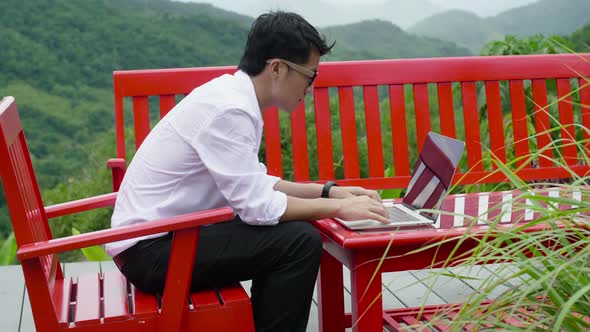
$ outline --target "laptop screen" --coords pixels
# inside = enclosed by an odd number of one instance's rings
[[[464,142],[445,136],[431,132],[429,132],[423,145],[405,196],[402,202],[417,209],[437,209],[442,202],[442,198],[448,190],[462,154],[465,146]],[[431,219],[436,217],[432,214],[424,214]]]

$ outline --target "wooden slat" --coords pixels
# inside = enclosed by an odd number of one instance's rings
[[[391,85],[389,89],[392,136],[392,143],[394,158],[394,167],[396,176],[408,176],[410,173],[408,146],[408,136],[406,122],[405,97],[403,85]]]
[[[376,86],[365,86],[363,89],[365,112],[366,130],[368,150],[369,172],[370,177],[384,177],[384,163],[381,127],[378,93]]]
[[[107,322],[123,320],[129,318],[130,314],[128,306],[127,287],[127,279],[118,271],[111,271],[103,274],[103,285],[104,321]]]
[[[159,315],[157,298],[154,295],[142,292],[136,288],[132,284],[128,284],[131,290],[132,300],[131,298],[133,316],[137,318],[146,318],[153,317]]]
[[[433,325],[430,325],[434,327],[435,327],[437,331],[444,332],[450,331],[450,327],[448,324],[444,323],[444,321],[437,317],[439,315],[437,314],[426,314],[422,316],[426,321]]]
[[[235,302],[249,301],[248,295],[242,286],[238,282],[237,284],[224,287],[219,290],[219,295],[223,303],[227,305]]]
[[[166,275],[165,285],[161,303],[161,317],[158,323],[172,331],[180,331],[185,310],[188,308],[188,302],[191,283],[191,278],[200,229],[186,229],[175,231],[173,236],[168,265],[168,271]]]
[[[304,102],[300,103],[295,112],[291,113],[290,117],[291,123],[291,133],[293,160],[294,181],[309,181],[309,167],[307,142],[307,131],[305,109]]]
[[[430,332],[431,330],[423,325],[420,321],[419,321],[413,316],[405,316],[401,317],[401,319],[404,323],[409,325],[412,326],[414,331],[425,332]]]
[[[438,99],[440,118],[441,134],[449,137],[456,138],[456,130],[454,112],[453,98],[452,87],[451,83],[440,83],[437,85],[438,93]]]
[[[354,97],[352,87],[343,87],[338,89],[339,97],[339,106],[342,141],[344,172],[345,178],[360,178],[360,173],[359,158],[357,137],[356,122],[354,106]]]
[[[569,165],[577,165],[577,155],[575,141],[575,127],[573,126],[574,120],[570,81],[569,79],[557,79],[557,87],[559,115],[559,124],[564,127],[561,129],[562,145],[562,153],[565,159],[565,162]]]
[[[236,66],[227,66],[223,67],[207,67],[160,69],[113,71],[113,84],[115,95],[123,97],[144,96],[151,96],[165,94],[187,94],[197,87],[207,82],[224,74],[232,74],[236,72]]]
[[[512,116],[515,151],[515,157],[521,159],[516,162],[517,167],[523,166],[527,161],[526,159],[530,157],[530,153],[528,141],[528,134],[527,125],[528,121],[527,117],[525,99],[523,81],[510,81],[510,93]],[[526,167],[530,167],[530,163],[529,161]]]
[[[325,62],[320,64],[319,71],[321,72],[314,84],[315,88],[345,86],[393,84],[409,84],[423,82],[451,82],[518,79],[533,79],[551,77],[571,77],[573,71],[579,72],[581,75],[590,76],[590,69],[587,63],[590,58],[589,54],[561,54],[555,55],[463,57],[422,59],[405,59],[370,61]],[[235,72],[236,66],[220,67],[117,71],[113,73],[115,94],[122,96],[155,95],[167,93],[186,93],[220,75]]]
[[[551,129],[547,93],[546,80],[532,80],[532,86],[534,109],[535,127],[536,131],[537,147],[538,151],[542,151],[539,157],[539,166],[544,167],[549,167],[553,166],[553,155],[551,147],[552,144],[549,130]]]
[[[201,291],[190,294],[191,300],[194,306],[197,311],[209,310],[215,308],[217,308],[221,306],[217,293],[213,290],[204,290],[206,291]]]
[[[590,100],[590,78],[580,78],[579,81],[580,93],[581,109],[581,113],[582,123],[585,128],[583,131],[583,137],[587,141],[585,145],[585,151],[586,155],[590,154]]]
[[[133,97],[133,114],[134,118],[135,140],[136,150],[138,149],[145,138],[149,133],[150,129],[149,106],[147,97]]]
[[[159,98],[160,106],[159,104],[160,114],[160,118],[162,118],[174,107],[176,103],[175,100],[175,95],[171,94],[173,95],[160,95],[160,100]]]
[[[314,103],[316,122],[316,131],[317,141],[319,180],[329,180],[334,179],[334,164],[332,140],[330,111],[329,104],[329,96],[327,88],[314,88]]]
[[[116,136],[117,156],[119,158],[126,158],[126,153],[125,132],[124,109],[123,96],[117,92],[116,81],[115,83],[115,96],[114,104],[115,114],[115,132]]]
[[[413,88],[414,90],[414,100],[415,110],[417,142],[417,146],[418,150],[420,150],[426,138],[427,133],[431,130],[430,115],[428,88],[427,84],[414,84]]]
[[[17,170],[22,170],[15,173],[19,183],[21,196],[27,215],[27,222],[31,231],[33,232],[36,241],[49,239],[49,231],[47,223],[42,220],[40,210],[40,199],[38,196],[34,171],[32,167],[28,151],[21,135],[18,143],[13,146],[15,149],[13,159]],[[49,269],[46,259],[42,259],[44,271],[47,273]]]
[[[487,81],[485,84],[486,96],[486,100],[488,111],[488,122],[490,134],[490,147],[494,156],[503,163],[507,161],[504,135],[503,114],[499,81]],[[498,167],[494,164],[494,169]]]
[[[69,323],[68,318],[69,320],[70,306],[69,308],[70,301],[70,297],[72,286],[72,278],[68,278],[62,279],[57,280],[54,287],[52,299],[56,310],[57,319],[60,326],[67,326]]]
[[[89,274],[81,276],[78,279],[77,285],[76,302],[74,320],[75,324],[80,326],[99,323],[101,311],[100,296],[100,282],[99,273],[95,274]]]
[[[263,112],[264,124],[264,132],[265,142],[266,164],[268,172],[271,175],[279,177],[283,177],[283,171],[281,149],[279,118],[278,109],[273,107]]]
[[[481,141],[479,122],[476,85],[475,82],[465,82],[461,84],[463,101],[464,122],[465,128],[467,158],[469,169],[477,171],[483,171],[483,166],[481,162],[482,158]]]

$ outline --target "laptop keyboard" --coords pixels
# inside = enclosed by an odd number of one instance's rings
[[[394,222],[399,221],[416,221],[421,220],[409,214],[403,210],[395,206],[387,206],[386,208],[389,214],[390,221]]]

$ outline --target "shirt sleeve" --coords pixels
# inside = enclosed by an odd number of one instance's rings
[[[218,115],[192,140],[191,144],[209,171],[221,193],[244,222],[255,225],[276,225],[286,209],[287,199],[285,194],[272,188],[281,178],[267,175],[265,166],[258,161],[258,147],[255,122],[246,112],[234,108]]]

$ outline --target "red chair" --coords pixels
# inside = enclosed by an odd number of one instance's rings
[[[254,331],[251,303],[243,288],[238,284],[218,290],[189,293],[190,282],[200,226],[234,218],[230,208],[223,208],[193,213],[122,228],[104,230],[53,240],[48,223],[48,218],[114,205],[116,193],[103,195],[44,208],[16,105],[13,97],[5,97],[0,102],[0,175],[5,191],[11,219],[18,246],[17,257],[21,262],[37,331]],[[101,274],[93,273],[76,277],[64,278],[56,253],[167,231],[175,232],[165,288],[161,298],[138,291],[118,271]]]

